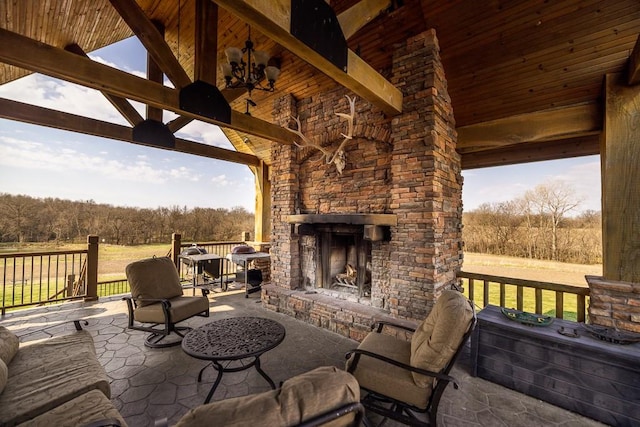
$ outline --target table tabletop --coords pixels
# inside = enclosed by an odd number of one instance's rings
[[[204,360],[237,360],[250,357],[258,356],[274,348],[282,342],[285,336],[285,327],[273,320],[259,317],[235,317],[217,320],[204,325],[189,332],[182,341],[182,349],[190,356]]]

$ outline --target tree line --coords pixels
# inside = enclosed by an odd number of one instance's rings
[[[176,206],[151,209],[128,207],[121,207],[105,204],[98,204],[91,200],[85,201],[73,201],[54,198],[34,198],[29,196],[0,193],[0,242],[85,242],[88,234],[96,234],[105,243],[124,245],[167,243],[172,233],[181,233],[183,241],[227,241],[240,239],[242,232],[254,230],[254,214],[241,207],[235,207],[231,209],[219,208],[189,208]]]
[[[465,251],[585,264],[597,264],[602,262],[602,233],[600,212],[588,210],[573,216],[569,216],[578,210],[582,201],[571,187],[559,181],[555,181],[539,185],[522,196],[510,201],[483,204],[474,210],[463,214],[463,236]]]

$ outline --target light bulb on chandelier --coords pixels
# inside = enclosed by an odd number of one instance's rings
[[[244,48],[228,47],[225,51],[227,59],[227,63],[222,64],[222,71],[227,88],[246,88],[250,97],[253,90],[259,90],[271,92],[275,91],[275,83],[279,76],[280,70],[278,67],[268,64],[270,57],[268,53],[264,51],[255,51],[251,36],[251,31],[249,26],[249,33]],[[246,61],[244,57],[246,54]]]

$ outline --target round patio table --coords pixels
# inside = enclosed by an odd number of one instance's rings
[[[270,319],[255,317],[233,317],[214,321],[193,330],[186,334],[182,342],[182,348],[185,353],[195,358],[210,361],[212,365],[207,365],[200,370],[197,382],[201,382],[203,372],[208,366],[212,366],[217,372],[217,376],[206,398],[204,403],[209,403],[221,379],[224,372],[238,372],[254,366],[259,374],[269,383],[272,389],[277,388],[271,378],[260,368],[260,356],[280,344],[285,336],[285,328],[279,323]],[[233,362],[239,362],[240,366],[231,366]]]

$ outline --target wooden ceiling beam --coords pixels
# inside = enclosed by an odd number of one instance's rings
[[[555,140],[595,134],[602,130],[603,122],[601,107],[595,103],[583,104],[534,112],[457,128],[458,136],[457,151],[463,154],[470,152],[488,150],[520,143]]]
[[[209,0],[196,0],[195,29],[194,76],[194,80],[201,80],[215,86],[216,85],[217,67],[218,6]]]
[[[339,14],[337,17],[346,40],[350,39],[354,34],[382,12],[390,7],[392,3],[390,0],[360,0],[360,1],[348,9]]]
[[[132,129],[128,127],[59,111],[6,99],[0,98],[0,117],[6,119],[85,134],[142,145],[211,158],[256,167],[260,166],[261,162],[256,156],[177,138],[174,148],[145,144],[132,139]]]
[[[0,51],[0,61],[29,70],[137,101],[175,112],[175,113],[264,138],[275,142],[292,144],[292,134],[280,126],[247,115],[234,110],[231,113],[231,123],[225,123],[180,109],[177,90],[159,84],[116,69],[52,46],[28,38],[0,28],[0,43],[3,47]]]
[[[186,86],[191,83],[191,80],[174,55],[161,33],[156,26],[145,14],[135,0],[109,0],[112,5],[138,38],[151,56],[173,84],[178,89]]]
[[[164,75],[162,69],[155,60],[153,55],[147,49],[147,79],[160,84],[164,84]],[[162,109],[147,105],[146,108],[146,118],[160,122],[163,122],[163,111]],[[159,22],[153,22],[159,32],[164,40],[164,25]]]
[[[112,95],[106,92],[102,91],[102,93],[105,97],[128,122],[133,126],[137,125],[144,120],[144,119],[127,99],[117,96]],[[66,46],[64,50],[74,53],[83,57],[88,58],[87,54],[85,52],[79,45],[73,43]]]
[[[527,163],[540,161],[561,159],[600,154],[600,134],[559,140],[524,144],[518,144],[511,146],[503,147],[493,150],[465,153],[461,155],[461,166],[463,170]]]
[[[640,34],[637,39],[633,50],[629,58],[628,63],[628,71],[627,69],[628,83],[630,85],[634,85],[640,83]]]
[[[352,51],[348,50],[346,72],[336,66],[330,61],[299,40],[290,33],[291,9],[291,0],[212,0],[217,4],[234,14],[294,54],[357,95],[381,109],[386,115],[393,116],[402,113],[402,92],[393,85]]]

